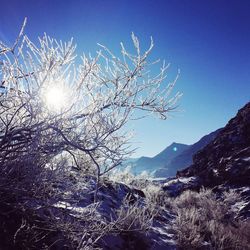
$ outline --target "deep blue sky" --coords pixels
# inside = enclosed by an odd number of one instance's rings
[[[160,0],[135,0],[131,1],[105,0],[89,0],[85,1],[75,0],[0,0],[1,11],[0,18],[0,40],[12,42],[25,16],[29,17],[26,32],[33,40],[44,32],[58,39],[67,40],[73,36],[78,45],[77,52],[95,52],[97,48],[96,43],[100,42],[117,51],[120,40],[129,45],[131,31],[135,32],[142,44],[148,45],[150,36],[153,36],[155,43],[153,58],[159,58],[164,59],[172,65],[169,72],[170,78],[174,76],[179,67],[181,70],[181,76],[175,89],[184,93],[183,97],[179,103],[181,112],[175,113],[174,117],[165,121],[149,118],[131,124],[136,133],[134,146],[139,148],[135,156],[145,155],[150,156],[156,154],[174,141],[190,144],[196,141],[205,134],[225,125],[250,98],[250,1],[246,0]]]

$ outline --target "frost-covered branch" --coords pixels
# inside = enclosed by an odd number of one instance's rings
[[[81,58],[81,63],[76,63],[75,45],[72,39],[68,42],[57,41],[46,34],[38,40],[38,43],[32,42],[24,33],[26,18],[16,40],[10,48],[1,41],[0,45],[0,144],[0,163],[4,168],[8,168],[12,161],[23,159],[31,161],[38,161],[44,167],[52,157],[63,152],[71,152],[70,154],[76,163],[79,157],[83,157],[95,167],[98,178],[117,166],[133,151],[129,146],[130,134],[124,132],[124,126],[132,119],[136,119],[146,115],[155,114],[165,120],[171,111],[176,108],[176,104],[181,95],[180,93],[170,96],[178,78],[178,73],[175,80],[166,85],[166,75],[169,65],[163,63],[158,72],[153,76],[152,68],[154,63],[149,62],[148,58],[154,46],[152,38],[148,49],[143,52],[140,47],[139,39],[132,33],[132,42],[136,53],[130,53],[121,42],[121,57],[115,55],[110,49],[103,45],[99,45],[100,49],[94,57],[83,54]],[[59,95],[61,99],[56,101]]]

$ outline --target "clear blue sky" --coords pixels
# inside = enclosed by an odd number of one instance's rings
[[[161,58],[171,63],[170,78],[174,76],[179,67],[181,71],[181,76],[175,89],[184,93],[179,105],[182,112],[175,113],[173,118],[163,121],[152,119],[141,120],[130,125],[136,130],[135,147],[140,147],[135,156],[145,155],[150,156],[156,154],[174,141],[190,144],[196,141],[205,134],[225,125],[250,98],[250,0],[242,0],[145,0],[121,1],[115,0],[66,0],[1,0],[0,27],[0,38],[9,42],[13,41],[24,17],[28,16],[28,24],[25,31],[33,40],[44,32],[58,39],[67,40],[73,36],[78,45],[78,52],[85,51],[95,52],[97,48],[96,43],[101,42],[117,52],[120,40],[126,44],[130,43],[130,34],[133,30],[143,44],[148,45],[151,34],[155,41],[154,58]]]

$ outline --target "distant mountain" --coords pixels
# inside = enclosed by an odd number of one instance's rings
[[[229,121],[227,125],[217,134],[216,138],[200,151],[194,155],[193,164],[189,167],[177,173],[177,177],[189,177],[193,176],[198,177],[201,181],[202,185],[211,187],[223,184],[232,185],[249,186],[250,184],[250,102],[240,109],[235,117]]]
[[[155,156],[153,157],[140,157],[139,159],[135,160],[134,159],[126,161],[126,164],[132,166],[132,172],[136,174],[139,174],[144,171],[152,172],[160,168],[164,167],[166,163],[170,162],[170,161],[181,153],[190,146],[187,146],[189,145],[178,143],[172,143],[171,145],[166,148],[161,152]]]
[[[203,148],[215,138],[221,130],[222,129],[219,129],[203,137],[197,142],[192,145],[191,145],[185,150],[172,159],[172,160],[165,164],[164,168],[159,169],[155,171],[154,176],[157,177],[166,177],[175,176],[177,171],[185,168],[189,166],[193,163],[193,155]]]
[[[153,173],[154,177],[159,177],[164,178],[168,177],[175,176],[177,171],[185,168],[189,166],[193,163],[192,156],[204,147],[214,139],[220,131],[222,129],[219,129],[203,137],[197,142],[191,145],[189,145],[178,143],[173,143],[169,146],[165,148],[162,152],[153,157],[142,157],[135,159],[129,159],[123,163],[123,167],[129,165],[131,166],[131,172],[137,175],[145,171],[150,172],[148,173]]]

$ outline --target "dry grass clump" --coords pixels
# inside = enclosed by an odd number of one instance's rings
[[[115,182],[122,183],[129,186],[133,188],[142,189],[146,188],[148,185],[152,183],[151,178],[152,180],[152,176],[148,173],[145,171],[138,175],[133,174],[131,168],[131,166],[127,166],[126,168],[122,169],[114,169],[112,172],[108,173],[108,179]]]
[[[112,219],[113,228],[117,230],[119,232],[126,232],[130,231],[145,232],[151,228],[153,221],[153,220],[157,213],[157,210],[153,209],[152,208],[149,204],[142,202],[139,200],[135,202],[131,202],[129,198],[130,197],[126,197],[123,202],[123,203],[120,208],[116,211],[116,217]]]
[[[222,197],[219,200],[212,191],[208,189],[203,189],[199,192],[187,191],[178,197],[173,202],[173,209],[176,213],[176,219],[173,225],[173,228],[176,234],[176,240],[180,249],[214,249],[218,250],[227,249],[250,249],[250,228],[249,221],[235,220],[235,215],[232,209],[232,205],[239,199],[239,195],[232,191],[223,193]]]

